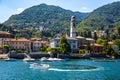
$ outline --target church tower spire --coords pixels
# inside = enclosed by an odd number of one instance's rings
[[[75,38],[76,38],[76,25],[75,16],[73,16],[71,17],[70,28],[70,37]]]

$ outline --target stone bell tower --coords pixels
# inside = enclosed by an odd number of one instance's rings
[[[70,28],[70,37],[75,38],[76,38],[76,25],[75,16],[73,16],[71,17]]]

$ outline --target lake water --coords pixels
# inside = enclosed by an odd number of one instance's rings
[[[38,69],[30,68],[30,64],[33,62],[25,62],[21,60],[14,61],[12,62],[8,61],[0,60],[0,80],[120,80],[120,60],[116,60],[115,62],[98,62],[91,60],[78,60],[64,61],[60,61],[46,62],[34,61],[37,63],[48,64],[52,67],[48,70],[42,70]]]

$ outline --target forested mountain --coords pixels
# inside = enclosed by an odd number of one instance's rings
[[[115,3],[108,4],[101,7],[95,10],[91,13],[89,15],[89,13],[71,12],[73,11],[63,9],[57,6],[48,5],[44,4],[42,4],[35,6],[29,8],[25,10],[20,14],[14,15],[9,18],[9,19],[3,24],[12,27],[9,29],[15,30],[18,36],[26,37],[27,36],[29,38],[35,36],[36,34],[41,37],[56,37],[54,36],[58,33],[69,33],[70,25],[70,19],[72,15],[76,16],[76,20],[78,25],[77,29],[78,35],[82,34],[83,36],[87,35],[88,37],[92,30],[99,29],[103,29],[111,27],[120,27],[120,2],[113,2]]]
[[[117,24],[117,27],[120,22],[120,2],[113,2],[115,3],[108,4],[101,7],[95,10],[85,19],[78,25],[79,29],[80,27],[89,28],[95,29],[100,28],[102,28],[103,29],[110,26],[116,26]]]
[[[48,32],[51,32],[53,34],[60,33],[58,32],[63,33],[65,33],[69,31],[70,21],[70,19],[72,15],[76,16],[77,20],[77,23],[81,21],[83,19],[88,16],[88,13],[72,12],[73,11],[63,9],[57,6],[48,5],[44,4],[39,4],[41,5],[34,6],[27,9],[22,12],[21,14],[13,15],[5,22],[4,21],[4,25],[15,27],[24,28],[28,27],[29,28],[42,28],[42,29],[44,28],[47,33],[47,29],[48,30],[49,30]]]

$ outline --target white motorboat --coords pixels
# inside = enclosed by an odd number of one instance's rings
[[[45,57],[43,57],[39,60],[42,61],[47,61],[47,58]]]
[[[12,58],[8,58],[3,60],[7,61],[16,61],[16,59]]]
[[[50,65],[46,64],[42,64],[35,63],[31,64],[30,63],[30,68],[36,69],[40,69],[45,70],[50,68]]]
[[[51,61],[60,61],[64,59],[56,58],[49,58],[46,60]]]
[[[35,59],[31,58],[24,58],[23,61],[35,61]]]
[[[54,61],[59,61],[64,60],[59,58],[54,58]]]

